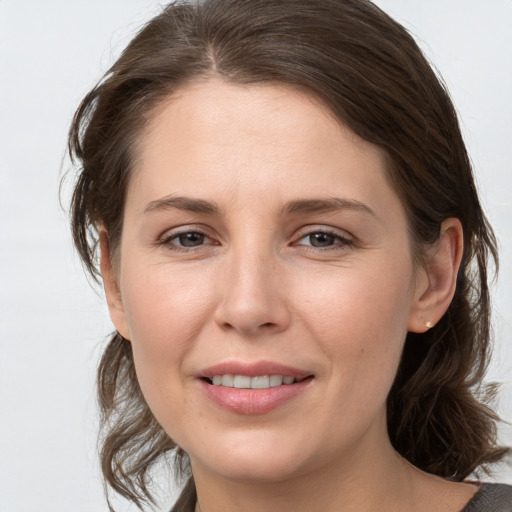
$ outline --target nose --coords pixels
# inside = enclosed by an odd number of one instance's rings
[[[264,334],[276,334],[285,330],[289,327],[291,316],[289,306],[289,298],[275,257],[268,253],[248,254],[249,250],[237,254],[233,254],[223,262],[222,277],[219,284],[219,299],[218,306],[215,312],[215,322],[224,330],[235,331],[243,335],[252,337]]]

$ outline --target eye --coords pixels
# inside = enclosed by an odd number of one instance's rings
[[[336,248],[344,246],[349,246],[353,244],[352,240],[349,239],[338,234],[327,231],[314,231],[316,232],[311,232],[302,237],[298,240],[298,244],[320,249],[327,248]]]
[[[175,250],[180,250],[193,249],[201,246],[205,244],[211,244],[213,241],[208,236],[201,232],[197,231],[186,231],[165,237],[161,242],[162,245],[165,245]]]

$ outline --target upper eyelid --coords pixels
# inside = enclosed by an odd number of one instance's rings
[[[347,242],[352,242],[352,238],[339,234],[333,232],[323,231],[313,231],[311,232],[306,233],[303,235],[298,237],[297,240],[298,241],[302,240],[312,235],[320,233],[323,234],[331,236],[336,239],[338,239]]]
[[[184,234],[191,233],[198,233],[205,236],[209,238],[215,238],[209,231],[211,231],[198,225],[184,225],[167,229],[158,236],[158,240],[168,240]]]
[[[312,234],[319,233],[314,231],[297,238],[293,245],[301,246],[302,245],[308,249],[312,247],[316,250],[338,249],[341,247],[351,246],[352,248],[355,244],[355,241],[351,238],[340,235],[334,233],[324,232],[320,232],[334,237],[335,241],[333,244],[322,248],[311,246],[307,244],[301,244],[300,242]]]
[[[160,247],[164,247],[168,250],[172,250],[174,252],[192,254],[206,246],[218,245],[215,239],[202,230],[196,229],[184,229],[171,232],[173,230],[168,230],[160,237],[156,240],[155,246]],[[190,233],[196,233],[204,236],[207,240],[196,246],[187,246],[176,243],[176,239],[183,235],[189,234]]]
[[[329,226],[315,225],[311,225],[309,226],[305,226],[297,231],[296,238],[300,239],[311,234],[318,233],[324,233],[352,240],[356,238],[348,231],[344,229]]]
[[[166,237],[164,237],[164,240],[170,240],[178,238],[181,236],[189,234],[198,234],[206,238],[211,239],[212,239],[212,237],[202,231],[196,230],[186,230],[188,231],[176,232],[178,233],[173,233]]]

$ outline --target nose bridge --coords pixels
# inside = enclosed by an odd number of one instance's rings
[[[238,298],[242,303],[246,302],[249,303],[253,300],[260,300],[266,303],[272,301],[272,283],[276,268],[276,264],[274,251],[267,247],[258,246],[258,243],[252,243],[250,246],[234,248],[232,255],[233,280],[231,293],[233,298]]]
[[[223,275],[223,282],[221,286],[221,296],[217,313],[217,322],[224,328],[230,328],[246,334],[253,334],[270,331],[277,332],[286,328],[289,322],[289,313],[284,296],[279,289],[279,258],[270,240],[265,240],[261,233],[246,233],[244,237],[239,239],[230,246],[224,262]]]

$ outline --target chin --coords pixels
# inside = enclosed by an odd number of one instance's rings
[[[261,436],[251,435],[236,439],[235,434],[226,446],[221,442],[213,443],[208,450],[202,450],[201,457],[195,457],[191,454],[192,466],[200,465],[221,476],[226,479],[239,482],[266,483],[272,483],[284,481],[306,470],[308,464],[303,445],[286,446],[282,439],[261,439]]]
[[[284,457],[283,458],[281,453],[278,459],[271,455],[256,457],[238,456],[231,454],[230,460],[216,466],[215,471],[226,479],[243,483],[264,484],[280,482],[285,481],[297,475],[300,471],[302,464]]]

